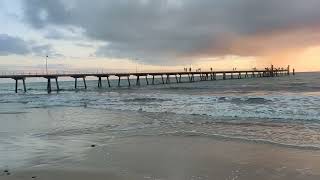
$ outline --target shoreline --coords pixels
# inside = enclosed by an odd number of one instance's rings
[[[119,138],[111,144],[101,146],[98,144],[94,147],[90,147],[85,153],[85,158],[76,162],[65,159],[54,165],[35,166],[28,169],[18,169],[10,171],[10,175],[0,175],[0,179],[9,180],[32,179],[60,179],[65,180],[80,179],[113,179],[117,180],[124,179],[235,179],[239,180],[270,179],[320,179],[320,151],[280,147],[275,145],[243,142],[202,137],[191,136],[187,137],[179,136],[139,136],[135,137]]]

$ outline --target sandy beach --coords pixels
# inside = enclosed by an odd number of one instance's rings
[[[213,138],[195,137],[163,136],[157,137],[145,136],[143,137],[133,137],[120,139],[115,143],[105,146],[101,146],[89,147],[84,159],[77,162],[71,162],[65,160],[56,165],[38,166],[30,168],[9,170],[10,176],[3,172],[0,179],[7,180],[37,179],[54,180],[58,179],[62,180],[109,179],[168,179],[172,180],[185,179],[209,179],[238,180],[263,180],[278,179],[293,180],[297,179],[306,180],[315,180],[320,178],[320,152],[315,150],[295,149],[267,144],[263,144],[239,141],[219,140]]]

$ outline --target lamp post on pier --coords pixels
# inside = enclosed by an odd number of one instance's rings
[[[48,74],[48,64],[47,59],[48,61],[48,55],[46,55],[46,74]]]

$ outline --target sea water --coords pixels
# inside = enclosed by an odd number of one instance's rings
[[[269,78],[256,78],[194,82],[196,83],[175,83],[175,78],[171,79],[171,84],[162,84],[161,79],[156,79],[156,85],[146,85],[142,78],[141,86],[135,86],[134,79],[130,79],[132,86],[128,87],[126,80],[122,81],[121,87],[117,87],[117,80],[111,80],[111,88],[107,87],[107,82],[103,80],[103,88],[97,88],[98,80],[87,80],[88,89],[84,89],[81,85],[82,82],[78,80],[79,89],[74,91],[74,83],[71,79],[59,82],[61,91],[48,94],[46,90],[46,82],[29,82],[33,79],[27,79],[27,93],[21,92],[14,94],[14,83],[0,83],[0,168],[9,167],[34,166],[53,163],[65,160],[78,160],[82,158],[82,153],[92,144],[102,144],[106,145],[116,143],[117,138],[132,136],[203,136],[215,138],[223,138],[260,143],[268,143],[295,148],[305,148],[320,149],[320,73],[300,73],[295,76],[288,76]],[[51,86],[55,88],[55,82]],[[182,79],[187,82],[186,78]]]

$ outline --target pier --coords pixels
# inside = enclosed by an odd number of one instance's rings
[[[128,86],[132,86],[132,81],[135,81],[135,86],[140,86],[141,80],[145,79],[146,85],[155,85],[155,78],[159,78],[161,82],[160,84],[181,83],[192,83],[198,81],[214,81],[219,79],[223,80],[232,79],[257,78],[270,77],[286,76],[290,75],[290,65],[286,68],[274,68],[272,65],[271,68],[266,68],[263,70],[248,70],[216,71],[207,71],[201,72],[201,71],[165,72],[155,72],[133,73],[72,73],[38,74],[0,75],[0,79],[11,79],[15,80],[15,92],[18,93],[18,87],[19,81],[22,81],[23,89],[24,93],[27,91],[26,84],[26,79],[33,78],[42,78],[47,79],[47,92],[50,93],[52,92],[52,84],[51,80],[55,81],[56,86],[55,90],[58,91],[60,90],[59,85],[58,78],[63,77],[69,77],[74,78],[74,89],[78,89],[78,79],[81,79],[84,87],[87,90],[86,77],[96,77],[98,81],[97,87],[102,89],[102,79],[106,78],[108,87],[111,87],[110,78],[111,77],[117,78],[118,80],[117,86],[121,87],[121,80],[126,80]],[[183,81],[183,77],[188,80]],[[295,71],[293,70],[292,74],[294,75]],[[171,82],[172,78],[175,80]]]

